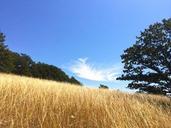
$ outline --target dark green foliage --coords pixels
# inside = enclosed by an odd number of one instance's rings
[[[166,90],[170,91],[171,87],[171,19],[167,19],[169,20],[163,20],[162,23],[156,23],[152,25],[149,26],[149,28],[144,30],[139,37],[137,37],[136,43],[131,47],[125,50],[123,55],[121,56],[122,60],[122,63],[124,63],[124,66],[123,75],[117,79],[120,80],[129,80],[133,81],[128,85],[129,88],[134,89],[138,89],[142,92],[145,92],[159,94],[165,94],[165,90]]]
[[[5,38],[5,37],[3,33],[0,33],[0,72],[13,73],[19,75],[30,76],[32,77],[45,79],[58,81],[63,82],[68,82],[74,84],[80,85],[82,84],[73,77],[69,78],[69,76],[64,72],[60,69],[52,65],[50,65],[38,62],[39,63],[34,62],[28,55],[24,54],[20,54],[10,51],[6,45],[4,44]]]
[[[14,61],[15,69],[14,68],[13,73],[21,75],[29,76],[33,76],[32,75],[30,71],[30,69],[34,63],[31,58],[27,55],[25,54],[21,54],[13,53],[13,59],[14,57],[13,63]]]
[[[4,43],[5,39],[5,37],[3,33],[0,33],[0,71],[3,72],[8,72],[6,73],[13,71],[11,70],[15,67],[14,66],[12,62],[12,58],[11,53],[7,47]]]
[[[44,79],[53,80],[63,82],[67,82],[79,85],[80,85],[82,84],[73,77],[69,78],[68,75],[64,74],[66,73],[64,72],[60,69],[52,65],[50,65],[42,63],[38,62],[40,63],[33,63],[31,67],[30,65],[30,71],[33,77],[36,77]]]
[[[70,78],[70,83],[80,85],[82,85],[82,83],[81,83],[73,77]]]
[[[109,89],[109,87],[105,85],[101,84],[100,83],[99,89]]]

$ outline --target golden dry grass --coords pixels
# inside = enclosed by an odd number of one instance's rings
[[[171,101],[166,97],[148,95],[128,94],[115,91],[103,90],[95,89],[91,89],[83,87],[79,87],[65,83],[59,83],[51,81],[35,79],[24,77],[15,76],[15,75],[0,74],[0,128],[171,128]]]

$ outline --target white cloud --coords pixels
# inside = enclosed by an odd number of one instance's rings
[[[109,68],[96,68],[98,67],[88,63],[88,58],[79,58],[79,59],[74,62],[74,63],[70,68],[71,71],[77,76],[81,78],[88,79],[86,80],[101,81],[110,82],[115,81],[117,76],[119,75],[121,70],[121,66],[120,65],[118,66],[112,66]]]

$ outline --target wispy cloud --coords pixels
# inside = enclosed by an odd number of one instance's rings
[[[118,66],[112,66],[109,68],[104,68],[102,67],[98,68],[98,65],[94,65],[88,62],[88,58],[80,58],[76,60],[73,64],[72,66],[71,64],[70,70],[77,76],[81,78],[87,79],[88,80],[99,81],[103,81],[110,82],[115,81],[117,76],[119,75],[121,70],[121,66],[120,65]]]

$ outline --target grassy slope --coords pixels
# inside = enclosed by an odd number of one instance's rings
[[[23,77],[12,75],[0,74],[0,128],[112,128],[116,127],[117,128],[171,128],[171,102],[168,98],[164,97],[148,95],[129,94],[113,91],[94,89],[89,89],[84,87],[80,87],[74,86],[64,83],[59,83],[51,81],[42,80]]]

